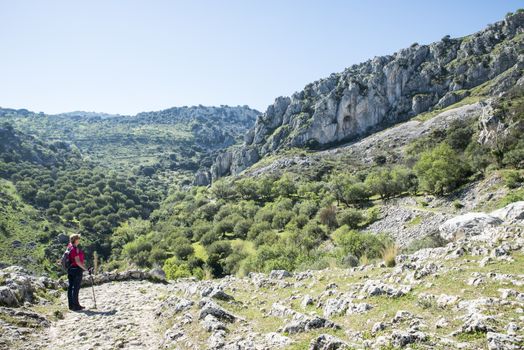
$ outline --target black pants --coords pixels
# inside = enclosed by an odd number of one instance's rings
[[[83,274],[83,270],[78,267],[71,267],[68,271],[68,283],[69,281],[68,290],[68,300],[69,308],[75,307],[80,305],[78,300],[79,296],[79,292],[81,284]]]

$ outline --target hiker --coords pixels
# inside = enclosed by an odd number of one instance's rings
[[[78,246],[81,238],[80,234],[72,234],[70,237],[70,241],[67,248],[69,251],[69,261],[70,265],[68,269],[68,280],[69,282],[67,295],[68,299],[69,309],[75,311],[82,310],[85,308],[79,304],[79,292],[83,275],[83,271],[88,271],[84,263],[84,253]]]

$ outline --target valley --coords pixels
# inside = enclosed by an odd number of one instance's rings
[[[279,97],[262,113],[247,106],[208,106],[178,107],[128,116],[89,112],[73,112],[54,115],[0,107],[0,346],[9,349],[57,348],[108,349],[382,349],[521,349],[524,345],[524,169],[524,10],[519,10],[478,32],[461,38],[446,37],[427,46],[416,43],[393,54],[371,59],[312,83],[288,97]],[[72,233],[80,232],[88,266],[96,266],[93,290],[89,279],[84,279],[81,298],[89,309],[75,314],[65,309],[66,276],[57,263]],[[70,339],[72,324],[86,325]],[[97,294],[98,307],[90,306],[92,291]]]

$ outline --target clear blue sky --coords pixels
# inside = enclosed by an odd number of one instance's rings
[[[390,0],[376,1],[240,0],[236,1],[220,0],[199,1],[121,0],[58,1],[50,0],[0,0],[0,106],[53,113],[80,110],[127,114],[186,105],[249,105],[262,111],[279,95],[290,95],[308,83],[375,56],[392,53],[415,42],[428,43],[438,40],[445,35],[462,36],[475,32],[504,17],[506,13],[524,6],[524,1],[456,0],[426,1]]]

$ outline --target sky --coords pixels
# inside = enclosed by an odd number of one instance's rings
[[[58,113],[78,110],[125,114],[164,109],[175,106],[204,105],[247,105],[262,111],[278,96],[292,94],[311,82],[378,55],[390,54],[415,42],[426,44],[439,40],[446,35],[457,37],[473,33],[503,18],[505,14],[524,7],[524,0],[451,0],[430,1],[392,0],[341,1],[335,0],[314,1],[304,0],[186,0],[94,0],[84,1],[62,0],[0,0],[0,106],[6,108],[26,108],[37,112]]]

